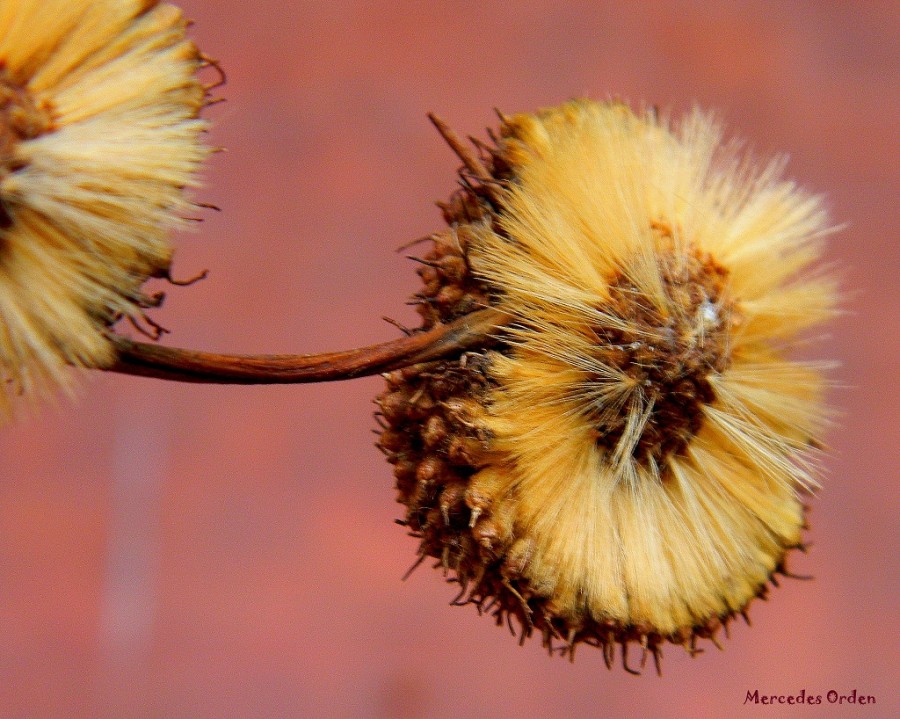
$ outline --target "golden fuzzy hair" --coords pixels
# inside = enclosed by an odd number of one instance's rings
[[[491,500],[515,503],[513,552],[528,551],[528,579],[554,598],[561,612],[590,612],[594,617],[667,633],[740,610],[767,580],[789,547],[799,544],[804,515],[797,491],[814,486],[807,455],[823,429],[819,367],[785,359],[783,348],[798,332],[830,315],[834,295],[830,280],[797,278],[819,255],[827,220],[818,200],[779,180],[776,164],[758,172],[719,150],[720,133],[709,117],[694,112],[673,131],[650,114],[641,118],[623,106],[576,102],[538,116],[519,116],[511,121],[508,154],[518,171],[500,220],[505,236],[484,230],[476,235],[471,255],[475,273],[500,289],[497,305],[517,318],[510,354],[497,354],[493,374],[499,384],[488,399],[492,446],[502,471],[488,472]],[[641,342],[664,344],[673,321],[694,345],[726,341],[729,367],[705,369],[716,398],[702,408],[702,426],[678,454],[643,463],[634,458],[635,443],[654,418],[650,391],[614,361],[586,327],[624,328]],[[705,298],[693,317],[677,318],[686,309],[665,288],[666,262],[693,254],[713,259],[728,274],[717,305]],[[629,328],[630,310],[609,312],[611,277],[627,277],[634,305],[652,307],[660,326]],[[615,446],[599,446],[595,438],[598,416],[609,411],[625,414],[625,429]],[[726,302],[735,304],[728,316],[719,317]]]
[[[198,166],[209,152],[200,141],[206,125],[198,116],[207,94],[195,75],[203,61],[196,47],[185,38],[186,21],[176,7],[151,0],[5,0],[0,9],[0,373],[8,391],[0,391],[0,404],[5,408],[10,393],[44,393],[49,387],[68,384],[68,365],[101,366],[113,356],[104,331],[118,316],[138,316],[151,300],[139,288],[149,276],[167,276],[172,251],[168,236],[189,206],[183,188],[195,185]]]
[[[786,355],[799,334],[832,314],[835,294],[832,279],[814,271],[829,224],[820,201],[781,179],[779,162],[760,168],[723,142],[717,123],[699,111],[676,123],[614,103],[579,100],[535,114],[504,117],[496,147],[480,146],[483,166],[444,210],[450,226],[426,257],[420,301],[426,329],[489,303],[512,318],[498,347],[453,363],[392,374],[380,402],[387,425],[380,444],[394,465],[407,524],[421,540],[420,554],[438,557],[445,571],[454,571],[464,599],[493,609],[498,622],[516,616],[525,636],[539,630],[546,646],[571,653],[579,641],[601,646],[609,663],[614,645],[638,642],[657,659],[661,641],[692,645],[698,637],[709,637],[758,595],[801,541],[804,518],[803,493],[816,485],[814,462],[827,414],[822,404],[822,363],[794,361]]]

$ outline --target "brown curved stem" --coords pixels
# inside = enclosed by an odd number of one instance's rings
[[[103,369],[118,373],[177,381],[201,383],[246,384],[306,383],[343,380],[380,373],[411,365],[460,355],[465,351],[492,345],[496,342],[497,329],[508,322],[509,316],[489,307],[462,317],[451,323],[392,341],[352,350],[312,355],[229,355],[174,348],[135,341],[116,336],[111,337],[118,354],[114,364]]]

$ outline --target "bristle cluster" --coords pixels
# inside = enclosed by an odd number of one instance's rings
[[[598,446],[620,461],[630,457],[644,466],[656,466],[664,478],[669,456],[683,453],[703,424],[703,407],[716,399],[708,375],[722,373],[730,363],[729,334],[740,320],[726,294],[727,272],[710,258],[702,258],[691,252],[684,253],[660,247],[660,281],[665,303],[661,306],[640,302],[641,289],[620,272],[608,281],[609,297],[600,310],[610,318],[590,327],[596,347],[596,358],[603,370],[586,373],[584,383],[573,388],[589,398],[595,388],[616,386],[618,403],[592,402]],[[641,419],[637,430],[628,423],[633,416]]]
[[[720,148],[720,132],[706,116],[696,112],[677,126],[615,103],[576,101],[533,115],[502,117],[499,137],[468,150],[442,122],[434,122],[462,161],[461,188],[443,208],[450,229],[436,236],[420,271],[426,286],[413,300],[422,307],[423,330],[489,304],[513,318],[489,349],[388,374],[388,390],[378,399],[383,429],[379,444],[395,467],[399,499],[407,508],[403,522],[420,541],[419,558],[431,557],[461,587],[457,602],[475,604],[526,637],[537,632],[548,649],[572,656],[579,642],[600,647],[608,665],[620,646],[624,665],[632,643],[658,663],[664,642],[681,644],[694,654],[698,638],[712,638],[775,580],[790,549],[800,547],[804,521],[803,492],[815,485],[814,455],[826,422],[821,365],[790,360],[786,354],[798,333],[830,316],[835,298],[831,279],[810,272],[828,225],[818,201],[779,179],[777,165],[760,169]]]
[[[161,297],[146,295],[141,286],[150,277],[168,277],[172,253],[169,236],[192,208],[184,189],[197,184],[197,168],[210,151],[201,140],[207,124],[198,117],[209,98],[196,73],[207,62],[185,35],[187,23],[178,8],[155,0],[9,0],[0,4],[0,382],[0,412],[8,411],[11,395],[43,395],[56,386],[69,386],[72,366],[103,367],[113,356],[105,331],[121,316],[140,322]]]
[[[25,87],[14,81],[5,67],[0,67],[0,180],[10,173],[22,169],[23,165],[16,160],[16,147],[20,142],[32,140],[51,130],[53,124],[50,109],[45,106],[39,106]],[[11,220],[0,203],[0,226],[8,227]]]

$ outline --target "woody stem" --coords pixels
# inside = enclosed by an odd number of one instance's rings
[[[345,380],[389,371],[411,365],[459,356],[466,351],[489,346],[496,341],[497,330],[509,321],[509,317],[500,311],[488,308],[463,316],[451,323],[387,342],[357,349],[312,355],[230,355],[175,348],[134,341],[118,336],[110,337],[117,352],[113,365],[102,369],[123,374],[186,382],[221,384],[267,384],[306,383]]]

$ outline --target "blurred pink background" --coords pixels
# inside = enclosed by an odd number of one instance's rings
[[[224,208],[180,240],[175,269],[183,277],[209,268],[209,280],[172,292],[156,318],[172,330],[171,344],[226,351],[309,352],[355,346],[398,336],[382,315],[415,324],[405,300],[419,286],[413,265],[393,249],[442,226],[434,201],[452,192],[457,162],[424,117],[432,109],[461,131],[482,136],[496,106],[508,112],[536,109],[577,95],[616,96],[684,111],[696,103],[719,111],[731,130],[762,154],[790,152],[789,175],[827,196],[835,221],[848,225],[832,242],[830,255],[852,293],[819,353],[841,360],[833,401],[844,414],[832,435],[826,483],[812,511],[811,553],[794,561],[796,571],[815,575],[815,582],[784,581],[768,603],[753,604],[753,628],[735,624],[722,653],[711,647],[696,659],[668,647],[661,678],[606,671],[600,653],[584,647],[574,663],[548,658],[535,640],[523,647],[472,608],[448,607],[455,590],[426,565],[401,583],[417,546],[398,525],[391,470],[373,446],[372,398],[382,387],[377,377],[335,385],[263,388],[222,388],[93,375],[77,401],[49,409],[0,432],[0,717],[247,717],[690,717],[897,716],[897,439],[898,257],[897,227],[898,5],[893,2],[498,2],[398,3],[184,0],[199,45],[228,69],[227,102],[210,110],[213,143],[229,148],[210,161],[200,199]],[[747,690],[764,694],[851,692],[876,696],[875,707],[744,706]]]

